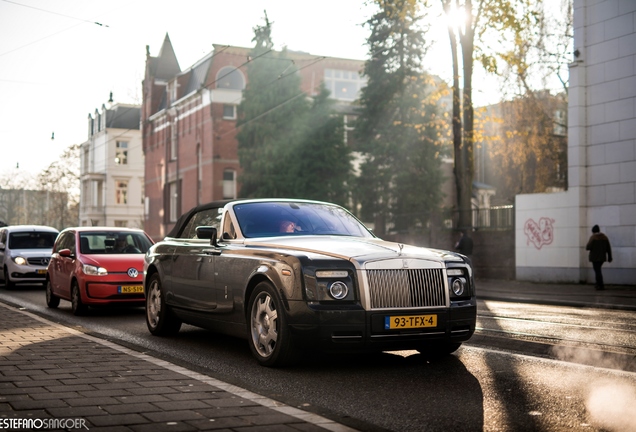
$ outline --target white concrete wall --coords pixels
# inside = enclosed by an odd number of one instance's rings
[[[584,248],[591,233],[591,226],[598,224],[611,240],[614,258],[613,262],[605,265],[603,271],[607,284],[636,284],[636,1],[606,0],[574,0],[574,49],[581,53],[570,66],[568,149],[568,192],[553,194],[519,195],[516,200],[516,262],[517,280],[593,282],[593,273]],[[541,232],[534,241],[525,228],[541,221],[552,234],[549,244],[541,240]]]

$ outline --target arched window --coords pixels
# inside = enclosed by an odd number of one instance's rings
[[[241,90],[245,88],[245,80],[242,73],[239,69],[229,66],[221,68],[217,74],[216,81],[216,88],[230,89]]]

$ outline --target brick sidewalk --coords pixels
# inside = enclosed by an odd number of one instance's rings
[[[171,431],[226,430],[251,432],[280,431],[321,431],[350,432],[355,430],[319,416],[283,404],[175,365],[56,324],[34,315],[0,303],[0,429],[7,428],[9,419],[35,420],[54,419],[67,421],[74,426],[84,426],[92,431]]]

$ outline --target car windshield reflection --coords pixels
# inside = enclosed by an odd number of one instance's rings
[[[127,232],[87,232],[80,234],[80,252],[85,255],[110,254],[145,254],[151,245],[151,242],[142,234]]]
[[[247,238],[282,236],[315,235],[331,235],[365,237],[373,237],[370,231],[354,217],[344,209],[329,204],[296,202],[257,202],[253,203],[238,204],[233,207],[242,233]]]

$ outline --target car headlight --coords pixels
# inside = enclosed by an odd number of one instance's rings
[[[467,269],[461,268],[451,268],[447,270],[448,283],[450,288],[450,293],[451,299],[465,298],[469,298],[471,295],[471,290],[470,285],[468,281],[468,274],[466,273]]]
[[[21,256],[16,256],[18,257],[14,257],[13,260],[17,265],[27,265],[28,263],[27,259]]]
[[[451,288],[455,296],[461,296],[464,294],[466,285],[465,279],[461,278],[455,278],[453,280]]]
[[[83,272],[87,275],[89,275],[104,276],[108,274],[108,271],[104,268],[86,264],[84,264],[82,268]]]
[[[331,296],[335,299],[340,300],[346,298],[349,290],[347,285],[341,281],[337,281],[329,284],[329,292]]]
[[[348,270],[316,270],[314,274],[310,272],[305,274],[305,285],[307,298],[312,301],[349,301],[354,300],[353,290],[353,279]]]

